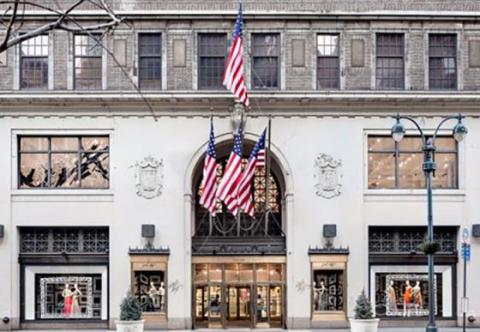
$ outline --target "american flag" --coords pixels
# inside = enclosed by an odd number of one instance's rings
[[[252,192],[252,182],[256,168],[260,166],[264,166],[264,160],[259,159],[263,153],[263,159],[264,157],[265,143],[266,129],[265,129],[254,147],[249,157],[247,165],[245,169],[239,182],[238,191],[238,201],[241,209],[252,217],[254,217],[254,210]]]
[[[226,165],[223,177],[218,186],[217,197],[224,201],[228,209],[232,214],[236,215],[239,206],[238,201],[238,185],[242,174],[241,170],[242,152],[241,153],[243,131],[242,130],[242,126],[240,126],[234,140],[234,146]]]
[[[214,217],[216,213],[216,205],[217,183],[217,165],[215,147],[215,139],[214,132],[213,121],[211,121],[209,139],[204,163],[202,185],[203,190],[202,194],[200,198],[200,204],[206,208]]]
[[[249,100],[244,78],[243,49],[243,44],[242,27],[243,23],[242,8],[240,4],[233,35],[233,43],[230,49],[223,75],[223,84],[229,90],[242,102],[249,108]]]

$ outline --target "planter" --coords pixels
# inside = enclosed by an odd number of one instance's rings
[[[377,332],[380,319],[351,319],[353,318],[349,319],[350,322],[351,332]]]
[[[132,321],[121,321],[117,320],[116,322],[115,320],[116,326],[116,331],[119,332],[143,332],[144,330],[144,320]]]

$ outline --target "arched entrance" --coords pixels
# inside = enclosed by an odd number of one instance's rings
[[[252,185],[255,213],[254,219],[244,214],[236,218],[228,212],[220,201],[217,205],[217,216],[212,218],[198,202],[202,191],[201,182],[203,161],[201,157],[195,167],[192,182],[192,202],[194,219],[192,225],[192,316],[194,328],[280,328],[285,326],[286,290],[286,257],[285,196],[285,182],[282,170],[276,157],[272,155],[270,171],[268,178],[264,168],[257,168]],[[219,166],[218,177],[220,178],[233,144],[232,140],[218,144],[216,149]],[[246,164],[248,156],[255,143],[253,140],[244,140],[244,163]]]

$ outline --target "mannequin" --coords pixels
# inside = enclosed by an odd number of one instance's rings
[[[73,297],[72,306],[72,313],[75,318],[77,318],[81,316],[81,310],[79,304],[79,296],[83,295],[82,294],[78,287],[78,286],[77,282],[74,286],[74,289],[72,293],[72,299]]]
[[[403,311],[404,309],[403,316],[406,317],[404,316],[410,317],[410,307],[411,299],[412,287],[409,280],[406,280],[405,285],[405,291],[403,297]]]
[[[417,316],[420,314],[420,310],[423,306],[422,294],[421,293],[420,281],[417,281],[415,285],[412,289],[412,296],[414,305],[415,313]]]
[[[157,289],[154,284],[154,282],[150,282],[150,288],[148,293],[150,300],[151,311],[155,311],[155,309],[159,308],[160,305],[158,297],[159,293]]]
[[[326,291],[326,287],[324,283],[324,280],[322,279],[317,275],[317,279],[316,284],[314,288],[314,296],[315,310],[319,311],[326,310],[326,305],[324,297]]]
[[[397,300],[394,286],[394,282],[392,279],[389,284],[387,286],[385,291],[386,297],[386,304],[389,312],[393,315],[397,315]]]
[[[164,283],[163,280],[160,284],[160,288],[159,288],[158,292],[160,299],[160,311],[162,312],[166,309],[164,308],[165,302],[165,290]]]
[[[68,318],[71,316],[72,312],[72,307],[73,295],[72,291],[71,291],[68,283],[66,283],[64,289],[62,293],[64,300],[63,315]]]

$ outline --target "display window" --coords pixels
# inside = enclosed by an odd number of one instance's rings
[[[325,253],[321,250],[310,250],[311,270],[311,313],[313,321],[338,320],[346,320],[346,314],[347,310],[346,305],[346,272],[348,257],[348,253],[334,255]]]
[[[426,266],[404,265],[375,265],[370,267],[370,285],[371,283],[370,295],[376,316],[381,318],[404,319],[426,318],[429,314],[429,294],[428,272]],[[451,265],[436,265],[434,276],[433,291],[435,295],[434,302],[435,316],[440,318],[452,318],[455,311],[454,294],[453,289],[454,271]]]
[[[166,296],[165,283],[165,271],[134,271],[134,294],[140,302],[143,312],[152,313],[160,313],[165,314],[166,312],[165,300]]]
[[[36,302],[36,319],[101,319],[102,297],[102,274],[61,275],[43,274],[38,274],[35,276]]]
[[[167,266],[168,255],[143,255],[130,253],[131,263],[131,285],[132,293],[139,300],[143,314],[143,319],[148,320],[165,320],[167,316],[168,299]]]
[[[421,317],[429,315],[428,304],[428,274],[424,273],[409,274],[399,273],[376,273],[376,308],[377,316],[382,317]],[[442,274],[436,273],[434,277],[435,310],[435,314],[442,316],[443,312],[442,307]]]
[[[313,283],[313,312],[332,311],[342,311],[344,304],[344,279],[342,270],[313,270],[313,276],[314,280]]]

